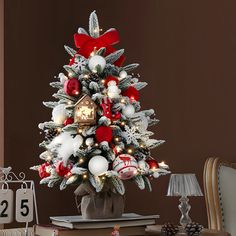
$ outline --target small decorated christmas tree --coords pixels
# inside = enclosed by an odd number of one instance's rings
[[[60,73],[57,81],[49,84],[59,90],[52,96],[58,100],[56,101],[42,103],[52,109],[52,121],[42,123],[38,126],[45,134],[45,140],[39,145],[46,150],[39,157],[44,160],[43,164],[31,168],[37,170],[41,179],[40,184],[47,184],[49,188],[59,183],[61,191],[69,185],[83,185],[87,183],[98,193],[104,190],[106,185],[111,186],[112,192],[123,195],[125,191],[123,180],[131,180],[137,184],[140,189],[148,188],[151,192],[150,178],[157,178],[161,175],[168,173],[168,167],[157,162],[151,155],[150,150],[164,143],[164,141],[149,138],[154,134],[146,129],[159,122],[154,117],[154,110],[141,110],[139,99],[139,91],[146,86],[147,82],[139,82],[139,78],[128,73],[136,68],[139,64],[122,65],[125,59],[123,49],[117,50],[112,46],[120,41],[118,33],[113,27],[100,36],[100,30],[96,13],[92,11],[89,21],[89,34],[81,27],[74,36],[76,50],[66,46],[64,47],[71,57],[69,64],[64,66],[67,74]]]

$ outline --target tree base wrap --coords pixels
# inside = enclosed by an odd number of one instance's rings
[[[105,187],[102,191],[97,193],[93,188],[93,187],[88,184],[81,184],[74,192],[76,200],[77,207],[80,214],[81,213],[82,214],[82,218],[87,219],[102,219],[117,218],[121,217],[124,211],[124,196],[121,195],[117,193],[114,193],[110,187]],[[80,204],[78,202],[78,197],[82,197]]]

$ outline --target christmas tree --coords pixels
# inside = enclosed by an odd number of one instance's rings
[[[69,185],[79,185],[83,183],[89,183],[98,192],[102,191],[106,183],[112,185],[117,193],[123,195],[125,191],[123,180],[133,180],[141,190],[146,187],[151,191],[150,179],[169,173],[167,165],[157,162],[151,155],[151,150],[161,145],[164,141],[150,138],[154,133],[147,130],[148,126],[155,125],[159,121],[155,118],[154,110],[141,110],[139,99],[139,91],[145,87],[148,83],[139,81],[139,76],[128,73],[136,68],[138,64],[123,65],[125,58],[123,49],[117,50],[112,46],[120,41],[118,33],[113,27],[100,36],[100,29],[96,13],[92,12],[89,19],[89,34],[81,27],[74,36],[76,50],[66,46],[64,47],[71,57],[69,64],[64,66],[66,74],[60,73],[56,82],[49,84],[59,90],[52,96],[58,101],[42,102],[45,106],[52,109],[52,120],[39,124],[39,127],[45,135],[44,141],[39,145],[46,150],[40,156],[44,163],[31,168],[37,170],[41,179],[40,184],[47,184],[49,188],[59,183],[61,191]]]

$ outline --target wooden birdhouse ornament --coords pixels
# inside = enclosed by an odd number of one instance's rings
[[[92,125],[96,124],[96,112],[97,106],[91,98],[86,94],[82,96],[75,105],[74,112],[74,122],[75,122],[81,125]]]

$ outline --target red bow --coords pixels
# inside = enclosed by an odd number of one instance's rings
[[[105,46],[106,50],[105,56],[106,56],[116,51],[116,49],[110,45],[118,44],[119,40],[119,35],[117,30],[115,29],[111,29],[107,31],[104,34],[97,38],[94,38],[85,34],[78,33],[74,34],[74,39],[76,47],[79,48],[78,54],[79,54],[85,57],[85,58],[89,58],[89,57],[92,51],[93,53],[95,46],[97,50]],[[125,59],[126,58],[122,55],[114,64],[117,66],[121,66]]]

